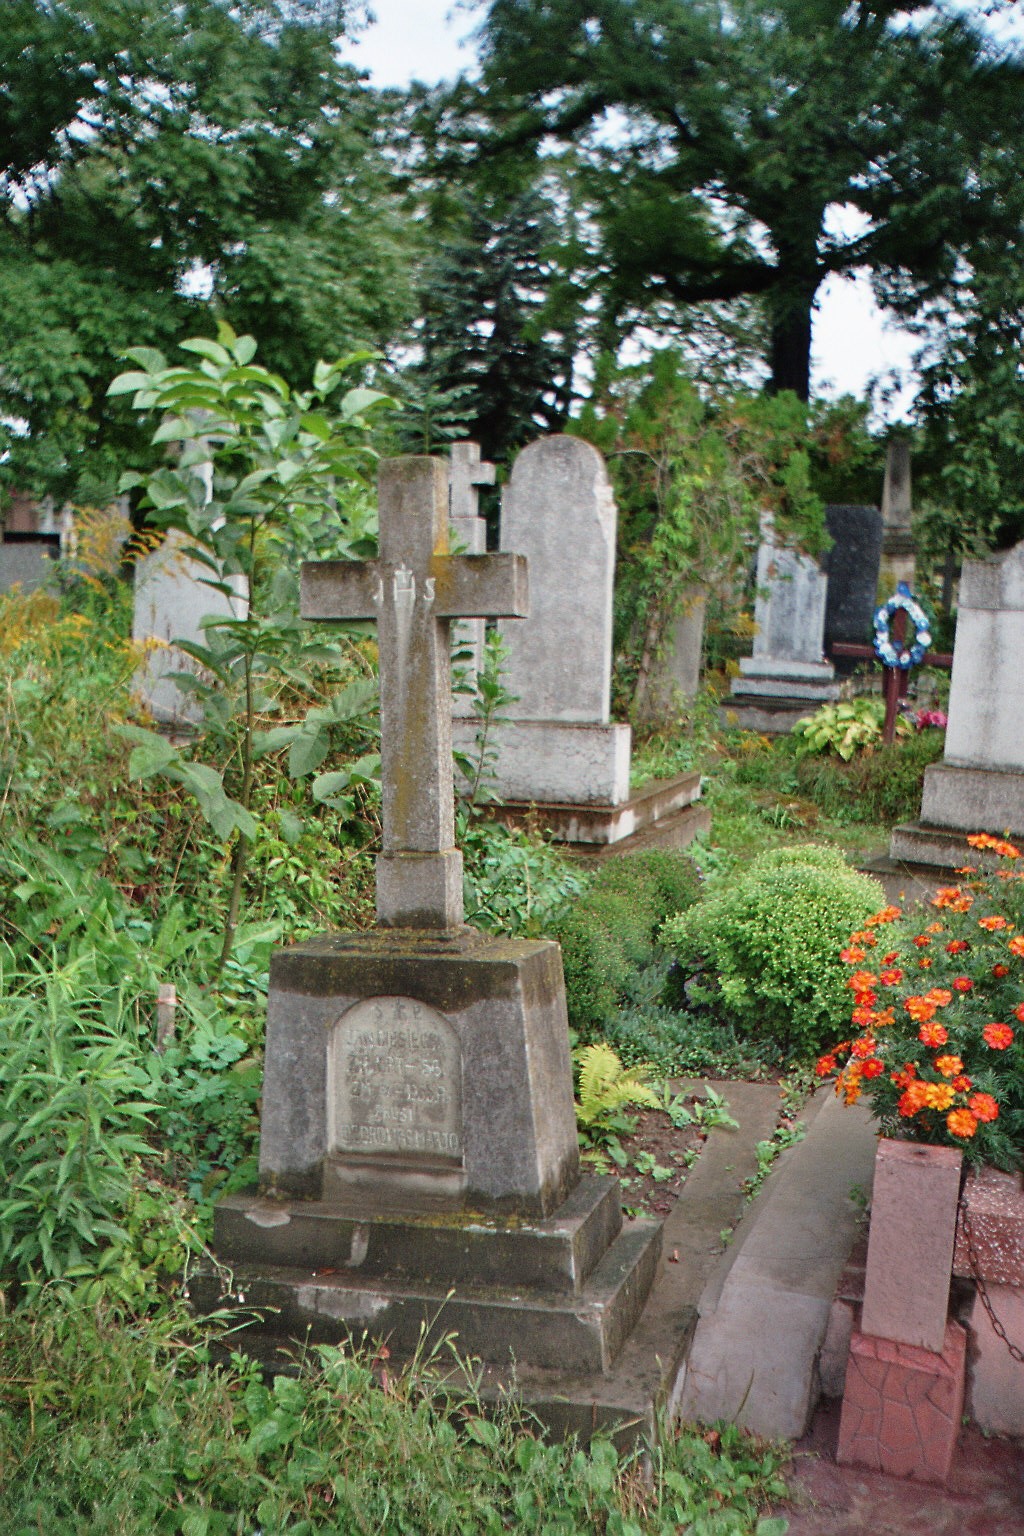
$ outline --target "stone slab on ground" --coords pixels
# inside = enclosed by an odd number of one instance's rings
[[[686,841],[692,840],[698,830],[710,825],[710,812],[700,804],[701,776],[697,770],[650,781],[620,803],[536,802],[514,800],[488,807],[488,814],[510,825],[529,825],[541,828],[554,840],[568,844],[582,853],[608,848],[636,847],[638,839],[648,832],[655,835],[653,846],[686,846],[678,837],[664,840],[660,835],[670,822],[682,826],[688,811],[693,829]]]
[[[876,1133],[868,1114],[820,1091],[807,1110],[805,1140],[784,1152],[733,1238],[733,1242],[701,1298],[699,1322],[687,1366],[681,1401],[682,1416],[707,1421],[733,1419],[751,1432],[775,1438],[796,1438],[805,1431],[817,1398],[817,1358],[824,1339],[834,1294],[858,1230],[859,1208],[852,1192],[871,1190]]]

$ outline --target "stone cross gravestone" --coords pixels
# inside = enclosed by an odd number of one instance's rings
[[[449,517],[452,536],[459,548],[469,554],[483,554],[486,550],[486,523],[479,513],[479,487],[495,484],[495,465],[482,460],[479,444],[467,441],[453,444],[450,451],[449,472]],[[481,618],[457,620],[452,626],[452,646],[461,688],[453,695],[453,715],[457,718],[474,716],[473,697],[477,675],[482,667],[485,636],[485,621]]]
[[[492,1363],[599,1375],[607,1371],[642,1308],[657,1267],[661,1228],[641,1221],[623,1230],[617,1181],[580,1177],[561,960],[555,943],[495,938],[463,927],[452,817],[448,659],[451,620],[526,611],[526,571],[517,554],[451,556],[448,551],[448,487],[444,464],[428,459],[386,461],[379,472],[380,558],[370,563],[328,562],[303,567],[303,612],[318,620],[376,619],[380,651],[384,850],[378,862],[378,927],[367,933],[330,934],[275,952],[271,966],[261,1128],[259,1191],[219,1202],[213,1244],[262,1320],[263,1343],[298,1337],[320,1342],[370,1333],[401,1353],[421,1346],[424,1330],[457,1331],[461,1348]],[[192,1287],[199,1307],[220,1304],[212,1269]]]

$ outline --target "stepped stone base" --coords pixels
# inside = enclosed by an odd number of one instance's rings
[[[798,721],[810,718],[822,704],[831,701],[838,696],[838,689],[828,694],[821,693],[810,698],[796,698],[777,695],[755,696],[732,695],[720,706],[719,717],[723,727],[744,729],[770,735],[788,733]]]
[[[529,824],[543,829],[553,840],[595,851],[628,852],[643,846],[678,848],[686,846],[700,832],[710,828],[710,811],[700,804],[700,773],[691,771],[668,779],[653,780],[619,805],[513,801],[492,807],[490,813],[508,825]]]
[[[641,1313],[657,1269],[662,1235],[659,1223],[639,1220],[623,1230],[616,1180],[584,1178],[559,1210],[541,1221],[506,1220],[461,1209],[385,1217],[333,1202],[273,1202],[254,1194],[224,1201],[216,1213],[215,1252],[233,1271],[235,1289],[262,1318],[254,1330],[265,1339],[333,1343],[367,1334],[403,1354],[457,1331],[461,1349],[496,1366],[517,1365],[591,1373],[608,1371]],[[211,1268],[192,1282],[193,1305],[210,1312],[222,1302],[219,1275]]]
[[[852,1337],[836,1460],[893,1476],[942,1485],[948,1480],[960,1427],[966,1375],[966,1333],[957,1323],[947,1324],[943,1352],[937,1353],[856,1331]]]

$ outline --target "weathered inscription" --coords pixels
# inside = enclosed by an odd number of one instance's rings
[[[334,1026],[330,1055],[330,1148],[334,1153],[401,1154],[429,1161],[461,1161],[462,1151],[461,1054],[457,1033],[444,1017],[421,1002],[406,997],[384,996],[364,1000],[352,1007]]]

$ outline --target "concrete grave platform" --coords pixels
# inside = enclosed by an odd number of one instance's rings
[[[651,781],[619,804],[601,803],[511,801],[488,808],[488,813],[506,824],[539,826],[557,842],[565,843],[584,856],[599,856],[604,850],[626,853],[642,847],[683,848],[711,824],[710,810],[700,802],[701,776],[696,771]]]

